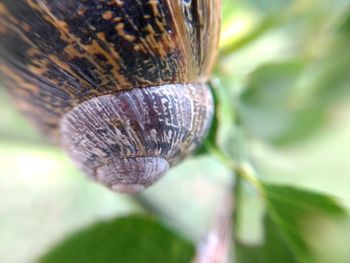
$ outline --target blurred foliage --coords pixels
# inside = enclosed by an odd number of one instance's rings
[[[260,67],[251,75],[249,86],[241,96],[240,114],[244,127],[250,131],[252,136],[257,137],[276,143],[285,141],[287,142],[291,140],[290,136],[294,136],[294,139],[301,138],[305,138],[305,133],[308,133],[317,128],[320,121],[320,113],[316,110],[308,112],[307,110],[298,108],[293,110],[294,105],[291,105],[290,101],[293,95],[293,87],[296,83],[299,76],[303,70],[304,64],[297,61],[289,61],[280,63],[265,65]]]
[[[254,159],[242,143],[237,143],[243,132],[243,140],[252,139],[273,147],[293,147],[293,144],[302,145],[315,135],[319,135],[334,117],[334,109],[348,102],[349,94],[350,76],[348,72],[350,60],[348,47],[349,41],[347,29],[350,10],[348,1],[323,1],[322,3],[314,1],[247,1],[244,3],[238,2],[236,11],[229,14],[224,12],[232,24],[224,24],[224,28],[233,28],[247,22],[249,30],[241,29],[242,37],[235,39],[234,35],[222,42],[222,51],[216,73],[222,81],[222,86],[228,88],[231,94],[231,102],[238,129],[228,129],[226,136],[222,141],[222,148],[235,160],[240,160],[243,166],[233,163],[231,167],[237,166],[234,170],[254,187],[258,186],[254,179],[246,176],[253,171],[244,171],[244,165],[249,162],[254,165]],[[346,211],[333,199],[323,194],[319,194],[295,188],[262,184],[260,191],[266,211],[263,225],[265,236],[256,246],[237,239],[236,250],[238,262],[320,262],[320,251],[315,252],[309,233],[305,228],[320,218],[325,217],[334,222],[338,222],[343,230],[344,238],[338,243],[350,241],[348,237],[349,230],[339,223],[343,219],[349,221]],[[256,11],[255,21],[241,21],[239,8]],[[338,256],[323,253],[330,261],[339,262],[348,262],[350,255],[343,250]],[[239,193],[235,199],[238,203],[238,212],[243,205]],[[319,233],[312,232],[313,242]],[[236,21],[233,13],[239,14]],[[236,228],[242,226],[236,222]],[[258,172],[259,176],[264,177],[262,173]],[[234,140],[232,134],[235,130]]]
[[[264,188],[266,192],[268,209],[264,219],[264,228],[265,238],[263,244],[258,246],[243,244],[238,238],[236,241],[236,247],[238,262],[252,262],[256,263],[279,262],[320,262],[311,242],[307,238],[307,229],[310,224],[313,224],[321,218],[330,218],[338,224],[341,224],[342,220],[347,217],[347,213],[334,199],[322,194],[289,187],[265,184]]]
[[[102,262],[123,262],[127,263],[142,262],[158,263],[169,262],[189,262],[194,254],[194,248],[190,243],[179,237],[170,230],[166,228],[154,219],[146,216],[134,216],[136,215],[123,218],[118,218],[109,222],[100,223],[95,225],[90,228],[75,234],[67,239],[56,247],[48,254],[38,261],[44,263],[59,263],[63,262],[68,263],[85,262],[83,263]]]
[[[236,245],[237,261],[240,263],[270,263],[275,262],[294,263],[295,259],[292,253],[288,248],[286,244],[282,239],[280,233],[276,232],[275,226],[270,217],[265,217],[264,222],[265,237],[264,244],[260,246],[255,245],[249,245],[242,243],[238,240],[236,241]]]
[[[349,85],[350,77],[347,72],[350,65],[348,44],[350,40],[348,28],[348,7],[346,1],[324,1],[320,2],[308,1],[281,1],[248,1],[240,8],[253,8],[258,11],[256,26],[237,41],[223,45],[224,54],[234,52],[231,60],[231,55],[223,58],[218,70],[219,74],[224,72],[226,76],[225,86],[230,86],[240,94],[238,99],[239,105],[238,110],[245,129],[253,136],[278,145],[283,145],[308,139],[310,135],[314,134],[328,119],[329,110],[340,100],[344,100],[350,93]],[[229,26],[233,27],[245,22],[233,20]],[[231,80],[240,76],[238,85]],[[238,57],[238,66],[233,60]],[[242,43],[247,37],[249,41]],[[240,53],[244,60],[240,61]],[[232,20],[230,17],[223,20]]]
[[[312,253],[310,246],[305,240],[304,229],[305,225],[312,223],[317,218],[321,216],[333,217],[339,220],[347,216],[346,211],[333,199],[324,195],[290,187],[272,185],[264,184],[263,187],[267,196],[267,210],[268,216],[274,224],[266,231],[273,231],[280,232],[281,238],[280,242],[285,243],[289,250],[293,255],[297,262],[315,262],[315,257]],[[308,219],[308,223],[304,222]]]
[[[29,262],[43,254],[42,262],[67,262],[68,258],[79,263],[83,258],[92,262],[110,262],[122,256],[122,262],[165,262],[188,262],[194,248],[168,228],[178,230],[194,243],[204,236],[220,194],[231,181],[227,175],[237,175],[254,183],[250,186],[240,179],[236,180],[235,234],[237,263],[291,262],[348,263],[350,259],[348,248],[350,232],[350,220],[338,221],[338,216],[345,213],[338,202],[350,209],[349,143],[350,119],[349,113],[350,83],[350,0],[224,0],[220,53],[212,82],[217,112],[206,142],[196,157],[175,168],[159,183],[138,198],[141,202],[117,196],[83,179],[56,149],[48,147],[42,138],[13,107],[13,103],[4,90],[0,88],[0,163],[1,168],[0,189],[7,202],[0,203],[0,262]],[[125,217],[86,227],[91,223],[146,209],[159,215],[159,221],[139,216]],[[215,151],[221,151],[229,157],[221,167],[214,159]],[[65,239],[67,233],[84,227],[87,229]],[[61,240],[49,253],[45,251]],[[338,197],[336,201],[325,193]],[[254,186],[259,194],[252,193]]]

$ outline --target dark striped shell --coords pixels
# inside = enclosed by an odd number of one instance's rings
[[[206,84],[215,58],[219,34],[220,0],[0,0],[0,74],[6,86],[20,108],[52,142],[62,145],[77,165],[93,178],[98,180],[114,190],[131,193],[140,191],[160,177],[167,169],[195,150],[203,139],[208,129],[213,111],[212,95]]]

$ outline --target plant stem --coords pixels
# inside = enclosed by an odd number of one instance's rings
[[[241,204],[242,186],[242,178],[238,176],[236,176],[235,179],[233,192],[233,196],[235,204],[232,217],[233,217],[234,230],[238,228],[239,216],[239,212],[241,208],[240,206]]]
[[[218,204],[214,219],[212,225],[208,231],[205,238],[198,244],[196,256],[192,263],[199,263],[220,262],[224,263],[230,262],[230,256],[233,256],[232,245],[233,222],[233,214],[235,205],[235,201],[233,197],[233,193],[234,187],[230,185]]]
[[[239,163],[234,160],[231,159],[224,154],[221,150],[214,146],[206,144],[210,153],[218,159],[222,163],[231,170],[238,176],[243,179],[247,182],[258,192],[262,195],[264,195],[263,187],[262,186],[258,179],[256,178],[256,174],[254,170],[250,164],[246,163]]]

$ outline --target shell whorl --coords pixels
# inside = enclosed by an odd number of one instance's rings
[[[111,1],[107,0],[15,0],[1,0],[0,5],[0,77],[3,76],[6,86],[16,100],[18,106],[52,142],[58,143],[60,139],[58,125],[63,115],[79,104],[100,95],[111,94],[136,87],[142,88],[167,84],[207,82],[217,51],[219,30],[220,0],[144,0],[140,1],[130,0]]]
[[[76,164],[90,176],[117,191],[132,193],[140,191],[155,181],[170,167],[192,152],[202,141],[210,122],[213,108],[210,90],[205,83],[208,79],[217,53],[220,25],[220,0],[51,0],[0,0],[0,74],[18,106],[51,142],[62,145]]]
[[[206,84],[172,84],[146,88],[137,88],[108,95],[96,97],[77,106],[63,117],[61,123],[62,145],[78,166],[93,178],[101,182],[110,188],[121,192],[134,193],[142,190],[153,183],[162,176],[169,166],[176,164],[187,155],[194,151],[204,138],[210,124],[213,112],[213,103],[210,90]]]

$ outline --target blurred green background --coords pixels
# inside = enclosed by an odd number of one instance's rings
[[[335,196],[350,212],[350,5],[350,1],[340,0],[224,0],[221,52],[213,76],[225,90],[229,102],[234,105],[245,135],[249,140],[248,148],[250,157],[262,178],[271,182],[286,183],[320,191]],[[6,91],[0,87],[0,262],[32,262],[68,234],[92,224],[136,211],[142,210],[138,202],[125,196],[116,194],[88,180],[74,167],[60,150],[48,144],[14,107]],[[229,181],[230,173],[211,156],[204,155],[190,158],[170,171],[163,180],[142,194],[143,199],[161,212],[163,220],[191,240],[197,241],[203,236],[213,217],[213,210]],[[244,205],[237,233],[242,240],[249,243],[259,243],[263,237],[260,221],[264,206],[248,186],[244,195]],[[319,227],[324,231],[327,253],[316,244],[315,248],[319,253],[319,262],[350,262],[347,239],[350,235],[350,231],[335,229],[325,222]],[[236,135],[223,110],[221,114],[219,143],[224,144],[227,152],[235,151],[234,146],[225,142]]]

